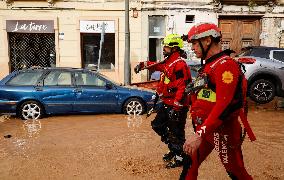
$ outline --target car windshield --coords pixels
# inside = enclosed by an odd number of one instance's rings
[[[250,56],[264,58],[269,59],[269,55],[270,55],[271,48],[267,47],[245,47],[247,48],[243,48],[242,51],[235,57]]]

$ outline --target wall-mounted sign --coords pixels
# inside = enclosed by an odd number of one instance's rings
[[[102,31],[102,26],[104,22],[105,32],[106,33],[115,33],[115,21],[80,21],[80,32],[85,33],[101,33]]]
[[[154,28],[153,32],[158,33],[160,32],[160,27],[154,27]]]
[[[64,40],[64,32],[59,32],[59,40]]]
[[[6,28],[7,32],[11,32],[26,33],[54,33],[54,22],[51,20],[7,20],[6,23]]]

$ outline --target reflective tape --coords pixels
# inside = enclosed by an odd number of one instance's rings
[[[166,75],[164,79],[164,84],[169,84],[170,82],[170,80]]]

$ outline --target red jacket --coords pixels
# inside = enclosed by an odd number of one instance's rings
[[[208,77],[209,81],[208,86],[198,91],[194,96],[192,100],[192,104],[191,109],[192,118],[195,119],[196,131],[202,137],[206,136],[215,130],[221,125],[223,121],[222,116],[225,110],[229,105],[235,101],[234,97],[236,93],[242,93],[237,91],[237,85],[239,81],[239,76],[241,76],[241,71],[237,62],[227,55],[222,52],[206,60],[202,73]],[[237,110],[226,115],[225,119],[230,119],[230,117],[235,117],[239,115],[239,111]]]
[[[160,96],[161,100],[166,104],[173,106],[182,108],[183,107],[187,107],[189,104],[189,98],[185,93],[185,88],[188,83],[191,82],[191,76],[190,71],[185,61],[181,58],[179,53],[178,52],[174,52],[171,56],[166,59],[163,63],[159,63],[153,66],[149,67],[149,69],[162,72],[160,83],[159,83],[157,88],[157,92]],[[148,66],[155,64],[155,62],[147,61],[145,65]]]

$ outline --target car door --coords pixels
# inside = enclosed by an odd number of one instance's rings
[[[43,80],[43,84],[41,87],[37,87],[37,91],[40,91],[39,95],[45,105],[46,112],[49,113],[68,113],[73,111],[73,104],[75,100],[76,95],[75,92],[75,86],[73,85],[72,78],[72,74],[70,71],[64,70],[51,70],[46,76]]]
[[[282,85],[281,89],[284,90],[284,50],[275,50],[271,51],[270,57],[271,55],[274,62],[274,66],[275,72],[279,78],[282,84]]]
[[[80,112],[89,112],[98,113],[113,112],[117,112],[119,107],[118,106],[118,98],[117,91],[114,85],[110,82],[96,74],[91,72],[87,72],[79,71],[74,73],[76,88],[77,88],[76,93],[76,100],[74,104],[74,110]]]

